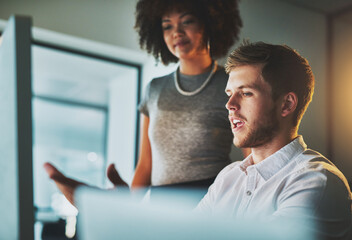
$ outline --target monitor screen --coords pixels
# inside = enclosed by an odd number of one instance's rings
[[[32,171],[32,157],[31,100],[31,65],[30,61],[31,23],[31,19],[27,17],[11,16],[3,33],[0,48],[0,110],[1,114],[0,123],[1,134],[0,143],[0,151],[2,154],[0,161],[0,188],[2,193],[0,196],[0,211],[2,216],[0,222],[0,239],[33,239],[34,235],[33,233],[34,221]]]

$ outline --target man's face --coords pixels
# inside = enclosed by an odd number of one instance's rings
[[[234,138],[233,142],[236,147],[243,148],[253,148],[261,146],[270,142],[276,135],[280,127],[278,109],[272,99],[271,92],[271,87],[263,78],[261,74],[263,65],[259,64],[257,65],[245,65],[236,67],[230,72],[228,81],[225,92],[229,97],[226,107],[229,112],[229,118]]]

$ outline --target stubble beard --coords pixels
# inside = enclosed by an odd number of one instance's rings
[[[275,137],[279,130],[280,126],[279,127],[279,122],[275,114],[275,108],[274,108],[270,110],[268,114],[266,114],[266,118],[256,122],[254,122],[253,126],[255,127],[249,129],[247,134],[242,140],[238,139],[240,141],[236,141],[236,136],[234,136],[234,145],[239,148],[253,148],[261,146],[269,142]]]

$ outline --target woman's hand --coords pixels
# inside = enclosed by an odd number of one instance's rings
[[[119,186],[128,187],[128,184],[124,181],[121,178],[116,169],[114,164],[110,164],[107,169],[107,176],[108,178],[114,186],[115,188]]]

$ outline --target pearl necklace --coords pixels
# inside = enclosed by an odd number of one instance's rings
[[[207,78],[199,88],[193,91],[189,92],[185,91],[186,90],[181,89],[179,82],[179,66],[177,69],[174,73],[174,80],[177,91],[181,94],[185,96],[192,96],[197,94],[203,90],[207,85],[210,81],[215,72],[216,72],[217,68],[218,65],[216,61],[215,61],[213,65],[212,69],[208,77]]]

